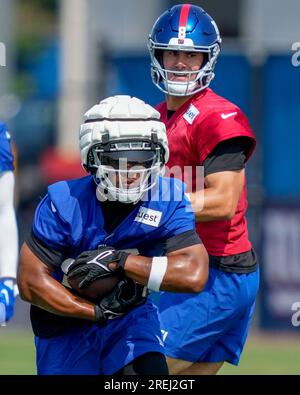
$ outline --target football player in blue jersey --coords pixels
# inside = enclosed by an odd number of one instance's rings
[[[38,374],[168,374],[157,310],[144,290],[198,293],[204,288],[208,274],[208,258],[206,250],[195,232],[194,216],[189,203],[185,196],[182,182],[173,178],[163,178],[162,175],[169,153],[165,127],[156,110],[139,99],[126,96],[116,96],[105,99],[85,113],[85,121],[80,130],[80,148],[82,165],[91,174],[83,178],[55,183],[48,188],[48,193],[37,207],[31,234],[23,245],[20,258],[18,281],[21,297],[31,303],[31,320],[35,338]],[[97,302],[87,300],[66,286],[64,272],[72,279],[81,278],[80,287],[84,289],[101,277],[120,275],[120,280],[110,293]]]
[[[13,157],[10,144],[10,136],[5,125],[6,124],[0,123],[0,227],[1,231],[0,244],[0,325],[3,326],[14,315],[14,306],[16,293],[16,277],[18,249],[18,235],[14,207],[14,171]]]

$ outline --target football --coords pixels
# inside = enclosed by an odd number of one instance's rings
[[[76,291],[76,293],[84,298],[89,300],[93,302],[98,302],[116,286],[120,279],[120,277],[116,275],[112,274],[113,275],[98,278],[86,287],[82,289],[78,287],[84,276],[75,278],[69,278],[67,275],[67,281],[69,285],[72,289]]]

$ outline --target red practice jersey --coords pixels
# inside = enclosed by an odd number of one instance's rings
[[[207,157],[221,141],[241,136],[248,137],[252,145],[247,154],[246,161],[250,157],[255,147],[256,141],[246,117],[237,106],[215,93],[209,88],[193,96],[185,103],[168,119],[166,103],[158,104],[157,109],[161,115],[161,119],[166,125],[170,151],[170,156],[167,166],[171,168],[178,165],[181,169],[184,182],[184,167],[189,166],[194,168],[202,165]],[[247,222],[245,216],[248,204],[247,202],[246,181],[235,214],[231,220],[222,220],[206,222],[196,224],[197,231],[210,255],[219,256],[225,256],[242,253],[251,250],[251,244],[248,237]],[[196,191],[196,179],[194,170],[191,188],[192,193]]]

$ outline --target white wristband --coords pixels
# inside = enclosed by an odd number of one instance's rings
[[[168,258],[164,256],[162,257],[154,257],[153,256],[151,269],[147,285],[149,289],[155,291],[159,291],[162,282],[167,269],[168,262]]]

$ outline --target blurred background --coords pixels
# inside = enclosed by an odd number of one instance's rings
[[[17,213],[21,244],[30,229],[34,211],[48,184],[60,179],[77,177],[83,175],[79,160],[77,136],[83,113],[97,101],[114,94],[127,94],[136,96],[153,105],[164,99],[151,82],[147,38],[154,21],[165,10],[178,2],[167,0],[0,0],[0,119],[6,122],[13,137],[17,154]],[[239,105],[249,118],[258,140],[258,147],[247,168],[249,200],[248,219],[251,239],[258,253],[261,266],[262,281],[252,328],[239,368],[226,366],[221,373],[242,374],[300,374],[300,163],[298,153],[300,142],[300,94],[300,26],[299,22],[300,4],[298,0],[229,0],[193,0],[194,4],[202,6],[217,22],[223,38],[223,45],[212,87],[218,93]],[[6,328],[0,328],[0,374],[35,374],[33,342],[29,320],[29,305],[18,299],[16,315]]]

